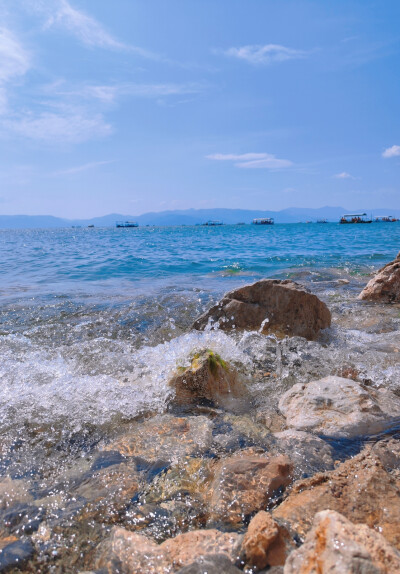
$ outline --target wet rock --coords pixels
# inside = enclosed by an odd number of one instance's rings
[[[29,534],[37,531],[45,513],[43,509],[31,504],[32,505],[22,503],[14,505],[1,515],[1,519],[6,529],[10,532],[15,532]]]
[[[391,303],[400,302],[400,259],[399,254],[395,260],[387,264],[382,268],[378,272],[368,283],[361,293],[358,298],[362,300],[377,301]]]
[[[354,524],[335,511],[327,510],[318,513],[315,517],[312,530],[308,533],[304,544],[290,555],[284,567],[284,574],[318,574],[324,572],[328,572],[332,574],[351,574],[355,573],[376,574],[392,574],[400,572],[400,553],[388,543],[382,535],[364,524]]]
[[[234,415],[229,413],[229,414],[224,415],[223,420],[222,431],[228,435],[228,437],[236,437],[242,449],[248,446],[258,446],[265,450],[268,450],[274,442],[273,436],[269,430],[262,423],[258,422],[251,416],[247,414],[239,415]],[[216,430],[218,430],[218,425],[216,424]]]
[[[0,572],[7,572],[11,570],[18,570],[24,567],[27,561],[33,556],[34,550],[32,543],[28,540],[20,540],[14,537],[10,537],[6,538],[0,539]]]
[[[272,433],[276,433],[282,431],[286,429],[286,420],[281,413],[271,410],[259,410],[256,414],[256,422],[257,422],[263,425]]]
[[[320,380],[311,382],[307,384],[296,384],[283,395],[279,403],[279,408],[286,418],[287,425],[298,430],[311,431],[328,436],[348,437],[368,435],[380,432],[390,427],[399,418],[400,406],[400,398],[386,388],[380,389],[372,389],[349,379],[333,376],[329,376]]]
[[[209,497],[210,523],[221,523],[235,527],[240,526],[246,519],[256,512],[267,507],[274,497],[291,482],[292,465],[289,459],[284,456],[273,457],[255,454],[250,451],[244,451],[227,458],[223,459],[216,464],[214,479],[211,485]]]
[[[332,447],[319,437],[303,431],[297,431],[293,429],[288,430],[273,434],[277,441],[275,448],[281,453],[287,455],[294,464],[293,478],[303,478],[325,470],[332,470],[334,466],[333,451]]]
[[[372,448],[372,453],[377,456],[380,460],[385,469],[389,472],[394,471],[400,471],[400,441],[392,438],[388,440],[382,440],[376,443]]]
[[[250,522],[246,533],[243,540],[241,557],[243,562],[247,568],[253,568],[262,569],[268,566],[276,566],[283,565],[288,555],[295,547],[295,545],[286,529],[277,523],[268,512],[260,511],[253,518]]]
[[[280,520],[303,539],[311,527],[315,514],[328,508],[343,514],[346,518],[355,523],[364,523],[382,533],[391,544],[400,549],[400,494],[399,485],[394,479],[383,467],[378,457],[370,453],[366,448],[362,453],[340,465],[333,471],[317,474],[311,478],[295,482],[288,496],[273,512],[273,518]]]
[[[200,558],[191,564],[180,569],[177,573],[178,574],[240,574],[242,571],[235,567],[226,556],[219,554],[210,554]]]
[[[124,456],[138,456],[148,462],[155,462],[161,459],[168,461],[177,461],[186,456],[193,456],[204,453],[210,446],[212,441],[212,422],[204,416],[190,417],[175,417],[167,414],[157,416],[132,426],[129,432],[105,447],[105,451],[111,450],[120,452]]]
[[[130,532],[118,527],[114,527],[111,532],[110,539],[100,545],[95,563],[95,568],[105,568],[111,571],[120,571],[126,574],[164,574],[177,571],[181,568],[192,563],[201,557],[208,554],[221,554],[233,563],[238,559],[240,545],[243,537],[234,533],[223,533],[217,530],[195,530],[167,540],[159,545],[150,539],[139,534]]]
[[[210,401],[216,405],[226,408],[238,408],[245,399],[248,394],[244,383],[235,368],[211,350],[206,350],[193,356],[190,367],[184,369],[170,380],[169,384],[175,391],[175,395],[173,399],[173,404],[186,405],[204,400]]]
[[[0,480],[0,509],[4,509],[18,503],[29,503],[33,501],[33,497],[30,491],[28,482],[23,479],[14,480],[9,477],[5,477]]]
[[[316,338],[320,330],[329,327],[331,323],[331,314],[326,305],[315,295],[310,293],[301,285],[289,280],[261,280],[252,285],[248,285],[227,293],[220,302],[196,320],[193,327],[200,330],[204,329],[211,321],[218,321],[220,328],[226,330],[233,329],[262,330],[263,333],[273,333],[279,336],[300,336],[311,340]]]

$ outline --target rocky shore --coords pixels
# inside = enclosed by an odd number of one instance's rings
[[[0,572],[73,572],[105,574],[205,574],[265,572],[272,574],[355,574],[400,573],[400,395],[364,376],[351,362],[334,365],[323,377],[313,378],[314,360],[308,349],[325,349],[326,331],[335,321],[326,303],[294,281],[264,280],[228,293],[220,302],[195,321],[194,328],[245,331],[251,346],[253,336],[262,337],[282,354],[282,345],[301,344],[300,339],[308,341],[301,354],[309,374],[307,382],[294,380],[288,389],[279,388],[278,375],[265,362],[257,366],[257,382],[252,381],[252,373],[208,348],[196,349],[168,382],[169,396],[166,413],[145,412],[134,420],[124,421],[110,433],[88,432],[87,437],[77,436],[66,445],[61,431],[39,448],[62,451],[79,443],[79,455],[63,469],[52,469],[51,480],[32,469],[28,472],[17,471],[25,453],[22,446],[1,444],[2,452],[17,460],[0,479]],[[374,313],[374,304],[395,306],[400,300],[400,259],[396,259],[372,278],[360,296]],[[42,428],[27,428],[31,450],[40,439]]]

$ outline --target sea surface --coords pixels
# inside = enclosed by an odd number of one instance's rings
[[[167,412],[171,401],[170,378],[179,367],[189,365],[193,354],[208,347],[237,367],[247,382],[250,398],[243,412],[211,412],[216,436],[206,457],[220,457],[235,439],[229,436],[235,423],[243,430],[240,444],[267,448],[257,434],[266,412],[276,416],[279,397],[294,384],[334,374],[349,376],[377,388],[384,386],[400,395],[400,306],[372,304],[358,301],[357,296],[378,267],[394,259],[400,248],[400,223],[367,225],[309,224],[244,225],[213,227],[78,228],[42,230],[0,230],[0,537],[10,533],[34,541],[35,555],[26,571],[61,573],[90,569],[95,546],[107,536],[117,517],[107,515],[117,483],[109,491],[95,482],[101,446],[149,416]],[[306,286],[326,302],[332,313],[332,325],[316,341],[294,338],[281,340],[255,332],[224,332],[213,328],[200,333],[191,328],[193,320],[227,291],[262,278],[290,278]],[[138,512],[159,541],[198,524],[197,506],[190,510],[194,522],[168,527],[150,509],[147,516],[132,498],[128,511],[118,513],[118,524],[136,529],[131,514]],[[337,459],[343,459],[360,450],[363,441],[377,438],[362,437],[356,441],[333,443]],[[297,476],[324,469],[313,457],[296,464]],[[92,520],[81,520],[94,500],[100,501]],[[400,422],[389,431],[400,437]]]

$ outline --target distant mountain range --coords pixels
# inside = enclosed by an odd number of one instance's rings
[[[226,224],[235,224],[240,222],[249,223],[256,217],[273,217],[276,223],[294,223],[303,221],[316,221],[320,219],[326,219],[333,222],[337,222],[343,213],[362,212],[366,210],[349,210],[342,207],[328,207],[314,208],[289,208],[279,211],[271,211],[217,208],[213,209],[194,209],[145,213],[140,216],[119,214],[116,213],[89,219],[79,219],[73,220],[43,215],[38,216],[18,215],[0,215],[0,228],[7,229],[38,228],[53,228],[94,225],[96,227],[106,227],[115,226],[116,220],[133,220],[138,222],[140,226],[146,225],[165,226],[201,224],[209,220],[219,220]],[[390,215],[400,218],[400,209],[376,209],[368,212],[374,216],[385,215]]]

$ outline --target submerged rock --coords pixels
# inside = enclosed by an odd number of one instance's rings
[[[239,329],[260,330],[264,333],[273,333],[279,336],[300,336],[311,340],[315,339],[321,329],[329,327],[331,323],[331,314],[326,305],[315,295],[309,292],[301,285],[289,280],[273,280],[265,279],[227,293],[220,302],[196,320],[193,327],[200,330],[204,329],[210,321],[219,323],[219,328],[226,330],[234,328]]]
[[[382,268],[378,272],[368,283],[361,293],[358,298],[362,300],[378,301],[390,303],[400,302],[400,252],[394,261],[387,264]]]
[[[316,514],[312,530],[308,533],[303,545],[291,553],[284,567],[284,574],[318,574],[322,573],[343,574],[363,573],[368,574],[392,574],[400,572],[400,553],[388,543],[382,535],[364,524],[353,524],[342,515],[332,510],[326,510]]]
[[[277,442],[275,448],[280,452],[287,455],[294,464],[294,469],[293,474],[294,478],[301,478],[305,476],[311,476],[317,472],[334,469],[333,451],[332,447],[326,442],[313,434],[292,429],[273,434]]]
[[[328,508],[342,514],[348,519],[355,523],[364,523],[382,533],[391,544],[400,549],[400,485],[383,467],[379,459],[365,449],[363,452],[342,464],[333,471],[317,474],[309,479],[297,481],[293,486],[288,496],[273,512],[273,517],[287,525],[303,539],[311,527],[316,513]]]
[[[235,567],[226,556],[219,554],[208,554],[187,566],[180,569],[177,573],[178,574],[240,574],[242,571]]]
[[[250,522],[242,544],[242,553],[241,557],[243,562],[247,568],[253,568],[262,569],[268,566],[275,566],[284,565],[286,559],[289,554],[295,547],[295,545],[286,529],[277,523],[268,512],[260,511],[253,518]]]
[[[217,463],[209,497],[210,523],[221,523],[235,527],[242,525],[245,520],[257,511],[265,508],[280,491],[290,484],[291,480],[292,465],[289,459],[284,456],[272,457],[256,454],[251,451],[245,451],[223,459]]]
[[[223,533],[217,530],[194,530],[167,540],[159,545],[150,539],[139,534],[133,533],[118,527],[113,527],[109,540],[100,545],[95,563],[95,568],[104,568],[108,571],[116,572],[120,571],[126,574],[164,574],[179,571],[179,569],[208,554],[221,554],[233,564],[238,558],[242,536],[234,533]]]
[[[23,568],[28,560],[34,555],[34,549],[32,543],[28,540],[17,539],[14,535],[6,538],[0,538],[0,572],[7,572],[11,570],[18,570]]]
[[[300,430],[311,431],[328,436],[349,437],[374,434],[389,428],[395,422],[399,420],[400,410],[400,398],[387,389],[372,389],[352,380],[334,376],[329,376],[320,380],[311,382],[307,384],[296,384],[283,395],[279,403],[279,408],[286,418],[287,426]]]
[[[212,442],[212,422],[204,416],[177,417],[167,415],[158,415],[141,423],[138,423],[131,427],[129,432],[114,441],[105,447],[104,451],[117,451],[126,456],[134,456],[141,457],[144,461],[155,462],[161,459],[167,461],[177,461],[186,456],[192,456],[201,454],[209,448]]]
[[[198,402],[205,399],[212,402],[216,405],[231,408],[239,405],[239,399],[244,400],[247,394],[245,385],[232,365],[225,361],[217,354],[212,351],[207,349],[195,355],[192,360],[190,367],[184,369],[170,380],[169,385],[175,390],[174,403],[180,405],[184,405]]]

